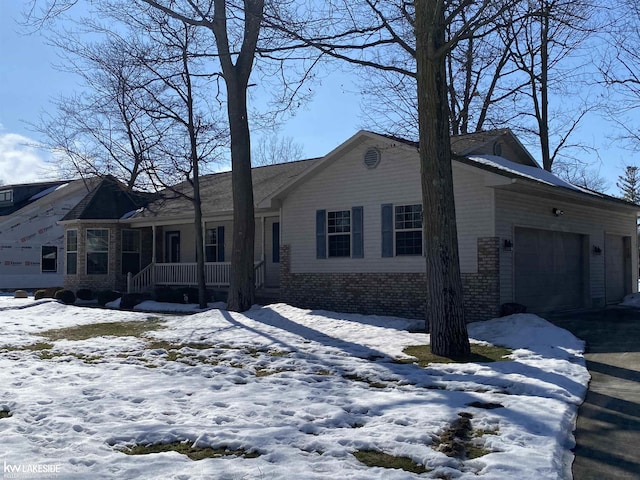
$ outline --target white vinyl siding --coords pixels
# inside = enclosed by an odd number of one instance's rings
[[[363,141],[335,161],[302,183],[286,197],[282,207],[282,244],[291,246],[291,273],[312,272],[334,272],[339,273],[362,272],[423,272],[425,268],[424,257],[411,255],[382,258],[381,223],[381,204],[410,205],[422,198],[418,152],[413,149],[394,146],[387,148]],[[461,266],[463,272],[475,273],[477,269],[477,236],[493,236],[493,189],[485,186],[485,174],[480,170],[454,164],[454,175]],[[315,212],[319,209],[330,211],[344,210],[345,205],[363,206],[363,258],[357,259],[338,258],[317,259],[315,238],[316,224]],[[363,162],[364,154],[369,146],[376,146],[382,150],[382,159],[376,169],[368,169]]]

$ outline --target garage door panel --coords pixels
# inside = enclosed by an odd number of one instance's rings
[[[557,309],[578,307],[583,304],[584,292],[584,243],[582,235],[564,232],[522,228],[517,228],[515,232],[514,265],[515,301],[527,306],[528,310],[536,312]]]

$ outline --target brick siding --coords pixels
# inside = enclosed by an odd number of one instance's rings
[[[290,245],[281,245],[280,277],[282,301],[302,308],[321,309],[351,313],[386,315],[425,319],[426,305],[424,292],[426,288],[426,274],[422,273],[291,273],[290,264]],[[499,239],[495,237],[478,239],[478,273],[462,275],[465,310],[466,321],[486,320],[498,316],[500,310],[499,299]]]

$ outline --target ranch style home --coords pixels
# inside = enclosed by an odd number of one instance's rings
[[[322,158],[253,168],[256,227],[255,251],[256,287],[274,289],[280,301],[305,308],[424,318],[425,263],[423,253],[420,169],[416,143],[362,130]],[[460,257],[467,320],[497,317],[503,304],[516,302],[531,312],[601,306],[620,301],[625,294],[637,291],[638,271],[637,219],[640,207],[619,199],[574,186],[543,170],[509,130],[496,130],[452,138],[454,186]],[[71,210],[60,222],[65,231],[65,287],[146,291],[160,285],[194,285],[196,263],[192,204],[168,192],[142,208],[111,218],[99,217],[89,208]],[[226,172],[201,177],[206,254],[207,283],[212,289],[228,286],[232,231],[231,174]]]

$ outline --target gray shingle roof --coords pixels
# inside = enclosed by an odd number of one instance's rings
[[[319,161],[321,159],[311,159],[252,168],[252,173],[254,200],[254,205],[276,191]],[[231,171],[201,176],[200,185],[203,215],[212,215],[217,213],[233,211],[233,205],[231,179]],[[178,217],[189,215],[193,210],[192,202],[188,199],[180,196],[168,189],[160,193],[162,198],[151,203],[142,211],[135,214],[130,218]],[[192,191],[191,185],[185,181],[176,186],[175,190],[191,195]]]

